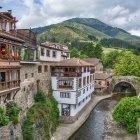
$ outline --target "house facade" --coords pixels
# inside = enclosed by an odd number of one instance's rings
[[[71,123],[75,121],[83,110],[86,105],[90,102],[92,94],[94,90],[94,72],[93,65],[77,58],[71,58],[73,59],[64,60],[52,66],[51,67],[51,71],[52,85],[53,95],[58,102],[58,106],[59,108],[61,121],[67,123]]]
[[[19,38],[23,39],[25,42],[21,47],[21,63],[27,63],[25,62],[30,63],[28,62],[32,63],[37,61],[38,59],[37,43],[37,36],[34,32],[33,33],[31,29],[18,29],[16,32],[16,36]]]
[[[58,62],[62,60],[69,59],[70,57],[70,52],[67,46],[61,44],[49,42],[50,41],[46,41],[46,42],[40,44],[38,47],[40,59],[40,61],[54,62]]]
[[[109,87],[110,83],[112,80],[112,74],[102,73],[96,73],[95,76],[95,92],[99,93],[103,93],[104,91],[105,90]]]
[[[103,65],[100,59],[96,58],[85,58],[87,59],[82,59],[85,61],[94,65],[95,69],[95,73],[103,73]]]
[[[21,69],[20,60],[20,47],[24,42],[22,39],[18,38],[15,36],[16,26],[16,18],[12,16],[11,11],[7,11],[9,12],[0,12],[0,105],[3,106],[8,102],[11,101],[15,100],[15,96],[20,89],[20,67]]]

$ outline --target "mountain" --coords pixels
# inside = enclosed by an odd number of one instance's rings
[[[109,39],[114,38],[112,39],[122,40],[128,43],[135,45],[140,45],[140,37],[135,36],[122,29],[115,27],[113,27],[102,22],[97,19],[93,18],[73,18],[60,23],[51,25],[49,26],[41,27],[33,29],[34,32],[38,33],[38,41],[39,43],[44,41],[47,40],[63,43],[71,42],[73,40],[78,39],[76,40],[87,41],[93,41],[100,40],[105,38]]]

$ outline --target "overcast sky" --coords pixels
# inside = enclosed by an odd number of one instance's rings
[[[23,28],[36,27],[48,25],[58,23],[67,19],[69,19],[75,17],[85,17],[96,18],[114,27],[119,27],[126,30],[132,34],[140,36],[140,0],[0,0],[0,6],[4,7],[0,11],[5,10],[11,9],[13,11],[13,15],[16,16],[19,21],[17,24],[18,29],[19,28]]]

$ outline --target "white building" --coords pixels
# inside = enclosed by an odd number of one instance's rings
[[[51,67],[52,81],[52,86],[53,94],[55,98],[58,102],[58,105],[60,113],[60,117],[61,121],[67,123],[71,123],[75,121],[85,108],[84,109],[91,99],[91,94],[93,93],[94,89],[94,68],[91,64],[77,58],[74,58],[70,59],[64,60],[58,63],[57,63]]]
[[[65,59],[69,59],[70,57],[70,52],[67,46],[56,43],[52,43],[48,41],[45,42],[40,44],[40,46],[38,46],[39,53],[40,59],[40,61],[58,62]]]

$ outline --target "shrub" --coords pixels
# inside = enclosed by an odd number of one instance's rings
[[[7,117],[8,115],[11,122],[12,120],[15,125],[19,123],[19,118],[18,120],[19,113],[21,109],[18,107],[16,103],[12,101],[13,102],[9,102],[6,106],[6,111]]]
[[[9,119],[7,115],[6,117],[5,115],[4,111],[5,113],[4,108],[3,110],[0,106],[0,127],[7,125],[9,123]]]
[[[131,133],[136,133],[137,131],[137,119],[140,118],[140,99],[136,97],[126,97],[122,99],[121,100],[116,106],[113,113],[113,118],[119,123],[127,127],[128,132]]]
[[[46,102],[46,97],[43,91],[38,91],[36,95],[35,96],[35,101],[38,102]]]
[[[36,133],[40,132],[38,133],[45,139],[50,139],[50,130],[52,134],[56,128],[58,124],[59,112],[57,107],[57,103],[54,98],[53,96],[49,96],[46,100],[46,98],[42,98],[42,91],[40,95],[40,93],[37,94],[36,99],[37,99],[35,103],[29,110],[27,113],[27,115],[25,121],[23,122],[22,129],[24,140],[33,140],[36,134]],[[40,124],[41,124],[41,131],[37,131],[34,129],[40,129],[40,125],[38,128],[38,124]]]

